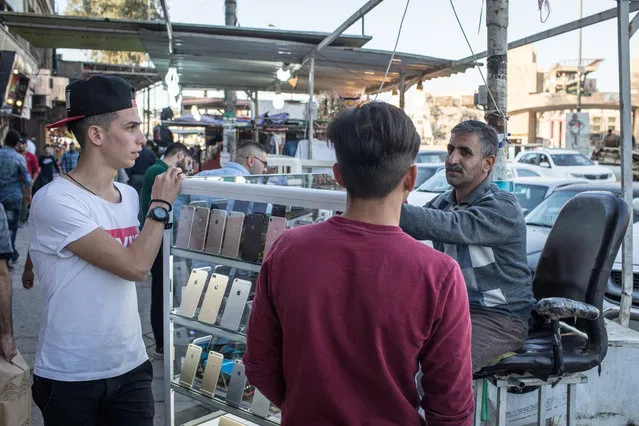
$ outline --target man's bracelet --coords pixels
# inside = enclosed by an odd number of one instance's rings
[[[163,203],[167,205],[168,207],[168,209],[169,213],[172,209],[172,205],[168,201],[160,199],[151,199],[149,205],[154,202]]]

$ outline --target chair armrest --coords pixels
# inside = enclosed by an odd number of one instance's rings
[[[589,304],[565,298],[558,298],[554,297],[539,300],[534,307],[534,311],[539,314],[552,320],[557,320],[565,318],[579,318],[589,320],[593,320],[598,318],[600,314],[599,309]]]

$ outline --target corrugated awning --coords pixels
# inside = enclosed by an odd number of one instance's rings
[[[159,75],[164,76],[171,64],[176,67],[180,76],[180,84],[186,88],[199,88],[273,91],[278,85],[276,72],[284,64],[299,64],[312,48],[329,34],[324,33],[183,24],[172,23],[174,55],[169,55],[169,40],[164,23],[109,19],[3,13],[0,17],[4,24],[37,47],[139,51],[148,53]],[[315,69],[315,91],[332,91],[351,94],[377,91],[382,81],[392,52],[360,48],[371,38],[357,35],[342,35],[330,46],[323,49],[317,54]],[[395,56],[385,84],[386,90],[397,86],[402,72],[407,81],[426,80],[464,71],[473,64],[453,65],[453,61],[417,55],[399,53]],[[309,66],[298,70],[297,86],[293,87],[286,82],[279,84],[282,92],[307,93]]]

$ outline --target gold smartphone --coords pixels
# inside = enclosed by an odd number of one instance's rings
[[[223,416],[219,418],[219,422],[218,425],[221,426],[246,426],[246,424],[245,423],[241,423],[228,417],[224,416]]]
[[[264,257],[265,259],[270,249],[279,236],[285,231],[286,225],[286,219],[282,217],[275,217],[271,216],[269,219],[264,250]]]
[[[175,241],[174,246],[180,248],[188,248],[190,239],[191,229],[195,213],[195,207],[189,206],[183,206],[180,212],[180,217],[177,226]]]
[[[211,276],[197,320],[212,324],[215,324],[229,279],[229,277],[224,275],[214,273]]]
[[[184,359],[180,376],[179,383],[186,387],[191,388],[198,368],[201,355],[202,349],[199,345],[189,344],[186,355]]]
[[[222,245],[222,255],[224,256],[233,258],[238,257],[244,222],[244,213],[238,212],[230,212],[227,217],[226,228],[224,234],[224,239]]]
[[[192,250],[203,251],[209,220],[210,212],[208,208],[202,207],[197,207],[194,213],[193,222],[191,228],[188,248]]]
[[[210,397],[214,397],[222,365],[223,359],[224,359],[222,354],[211,350],[208,355],[207,363],[205,369],[200,389],[200,392]]]
[[[193,269],[189,278],[189,280],[186,286],[183,290],[181,304],[178,313],[181,315],[188,317],[193,317],[197,308],[209,273],[205,270],[201,269]]]
[[[221,254],[222,244],[225,228],[226,227],[227,213],[225,210],[213,209],[210,214],[207,237],[204,251],[215,255]]]

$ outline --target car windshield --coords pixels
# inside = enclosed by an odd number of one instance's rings
[[[556,191],[545,199],[533,210],[526,216],[526,223],[529,225],[543,226],[548,228],[552,227],[561,209],[569,199],[578,193],[574,191]]]
[[[531,211],[541,203],[547,193],[548,187],[541,185],[526,184],[520,183],[514,183],[514,193],[519,202],[521,208],[527,211]]]
[[[417,170],[416,185],[414,186],[419,186],[434,175],[440,167],[419,167],[418,165]]]
[[[423,152],[418,152],[415,162],[418,163],[442,163],[445,162],[446,152],[442,151],[436,151],[430,152],[427,151]]]
[[[552,154],[551,157],[554,162],[556,166],[588,166],[594,164],[592,161],[582,154]]]
[[[422,185],[418,187],[417,191],[422,192],[442,193],[450,189],[450,185],[448,183],[446,179],[445,173],[445,169],[441,169],[429,179],[425,181]]]

